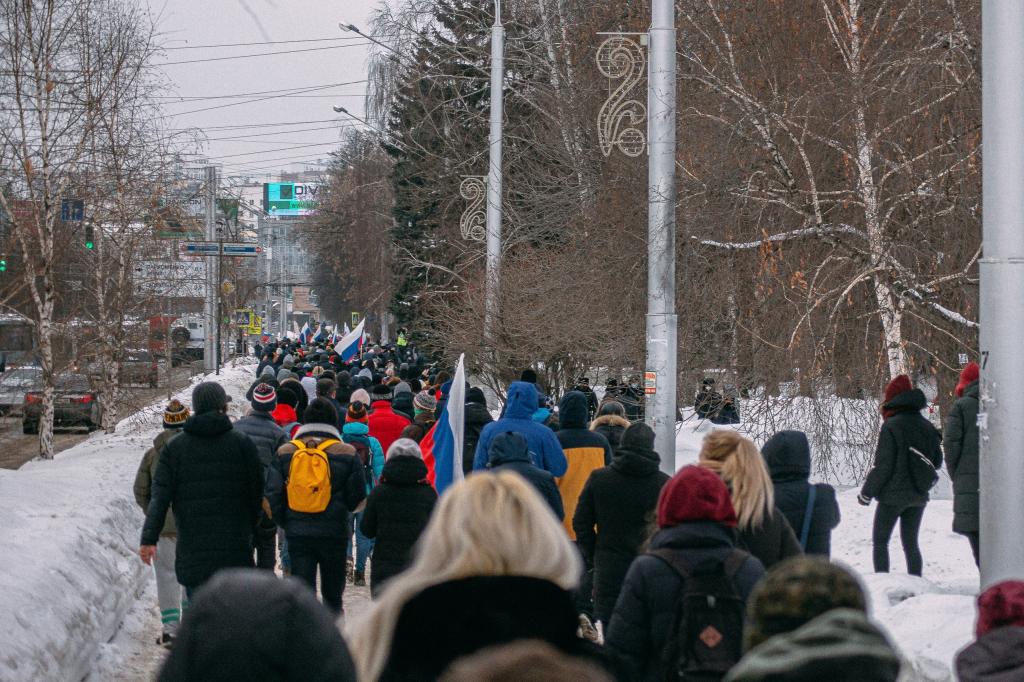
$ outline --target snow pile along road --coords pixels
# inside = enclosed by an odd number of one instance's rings
[[[162,400],[121,422],[115,434],[95,433],[82,443],[57,455],[53,461],[32,461],[18,470],[0,470],[0,606],[0,679],[9,682],[24,680],[80,680],[88,673],[100,645],[112,638],[151,570],[143,565],[136,555],[143,514],[134,501],[132,485],[139,461],[161,427]],[[251,380],[253,367],[245,365],[225,370],[218,379],[234,399],[235,411]],[[176,396],[188,401],[191,387]]]

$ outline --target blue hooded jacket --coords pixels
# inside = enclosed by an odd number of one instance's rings
[[[361,422],[349,422],[344,425],[342,432],[342,438],[343,442],[351,444],[355,439],[364,438],[367,440],[370,450],[372,459],[371,460],[375,480],[379,480],[384,468],[385,460],[385,454],[379,441],[374,437],[369,435],[369,427],[365,424]],[[368,481],[366,486],[368,494],[373,486],[373,482]]]
[[[532,417],[538,408],[538,395],[535,385],[525,382],[513,382],[509,387],[507,404],[502,418],[484,427],[479,438],[475,455],[473,469],[481,470],[487,467],[491,442],[499,433],[514,432],[523,435],[538,467],[549,472],[554,476],[562,476],[567,471],[567,462],[562,447],[554,433],[550,428],[534,421]]]

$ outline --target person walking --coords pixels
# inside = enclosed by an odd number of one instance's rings
[[[275,522],[285,530],[293,575],[301,579],[315,591],[317,584],[317,569],[320,574],[320,591],[324,604],[336,614],[343,614],[342,599],[345,582],[345,548],[350,534],[349,514],[361,506],[366,495],[363,467],[356,459],[354,448],[342,442],[337,426],[338,417],[329,401],[317,397],[306,409],[305,422],[295,433],[293,440],[280,448],[267,482],[267,497]]]
[[[155,559],[153,563],[156,578],[157,598],[161,616],[162,630],[158,643],[169,647],[174,641],[181,618],[184,590],[178,581],[175,569],[177,531],[173,514],[168,512],[160,532]],[[152,483],[159,460],[168,442],[180,433],[190,414],[188,408],[175,399],[169,402],[163,413],[163,429],[154,440],[152,447],[146,450],[139,466],[134,483],[133,490],[136,501],[145,513],[151,500]]]
[[[784,559],[802,554],[802,549],[788,521],[774,503],[774,489],[763,458],[753,442],[731,429],[714,430],[705,437],[699,457],[699,465],[717,473],[729,488],[732,503],[737,515],[738,546],[750,552],[768,568]]]
[[[741,656],[745,606],[755,585],[766,573],[760,560],[735,546],[735,528],[738,522],[726,484],[705,467],[689,466],[680,470],[661,490],[657,508],[657,531],[650,541],[648,551],[632,562],[613,612],[606,636],[606,646],[620,666],[623,679],[645,681],[675,679],[684,665],[693,675],[690,679],[716,679]],[[683,616],[693,618],[693,622],[685,622]],[[687,652],[696,654],[688,660]]]
[[[370,413],[368,419],[369,432],[379,441],[384,452],[386,452],[392,443],[399,438],[404,428],[410,424],[411,420],[394,412],[391,403],[391,388],[382,384],[375,384],[371,390],[371,396]]]
[[[372,597],[377,597],[384,583],[407,568],[411,564],[413,547],[426,527],[437,500],[437,493],[426,480],[428,472],[418,445],[409,439],[399,438],[389,449],[379,484],[369,495],[365,509],[361,516],[360,528],[363,535],[375,541],[370,585]]]
[[[581,494],[573,519],[576,538],[587,567],[593,570],[594,616],[607,627],[627,572],[647,537],[660,492],[670,477],[659,469],[660,457],[653,449],[655,437],[653,430],[642,422],[628,428],[619,449],[615,451],[610,465],[592,473]]]
[[[499,433],[491,442],[488,469],[492,472],[514,472],[528,482],[541,495],[557,518],[562,521],[564,517],[564,508],[555,479],[550,473],[536,466],[528,449],[526,440],[521,434],[514,432]]]
[[[385,467],[385,455],[380,443],[377,439],[369,434],[368,417],[361,403],[353,403],[346,415],[341,440],[355,449],[357,462],[363,467],[366,492],[367,497],[376,485]],[[361,531],[361,522],[364,511],[352,513],[350,521],[353,528],[346,551],[346,560],[352,570],[346,572],[351,575],[351,580],[355,586],[365,586],[365,571],[366,563],[374,548],[374,541]],[[352,565],[352,547],[355,543],[355,561]]]
[[[474,470],[480,470],[487,467],[491,449],[491,441],[500,434],[511,432],[519,433],[524,437],[534,462],[539,467],[557,477],[565,474],[568,465],[560,443],[551,429],[533,420],[533,415],[538,409],[538,393],[535,384],[519,381],[510,385],[504,414],[500,419],[485,426],[481,432],[477,445],[473,466]]]
[[[888,545],[896,523],[900,524],[900,535],[909,574],[921,577],[923,570],[923,560],[918,541],[918,536],[929,494],[915,479],[913,467],[926,460],[935,470],[942,464],[942,456],[939,431],[920,413],[928,404],[922,391],[913,387],[909,377],[901,374],[887,385],[881,410],[884,418],[877,445],[874,464],[867,476],[858,498],[859,503],[867,507],[873,498],[878,501],[872,532],[874,570],[878,573],[888,573],[890,568]]]
[[[807,554],[830,556],[831,534],[841,521],[840,511],[833,486],[823,483],[813,484],[809,483],[811,468],[811,452],[806,434],[800,431],[786,430],[774,434],[761,449],[772,480],[775,503],[797,535],[803,550]]]
[[[473,468],[473,460],[482,429],[494,421],[488,409],[485,395],[480,387],[471,387],[466,394],[464,421],[463,464],[463,472],[467,477]]]
[[[619,447],[624,433],[630,427],[630,423],[625,417],[625,408],[621,403],[615,400],[606,400],[601,405],[597,417],[590,423],[590,429],[604,436],[612,447],[613,451]]]
[[[588,429],[588,414],[589,404],[587,395],[579,391],[570,391],[563,396],[559,406],[560,429],[555,433],[567,462],[566,473],[556,479],[565,512],[564,526],[571,540],[576,538],[572,523],[578,500],[587,481],[593,472],[606,466],[611,462],[612,454],[611,446],[603,436]]]
[[[188,598],[216,572],[226,567],[253,567],[253,535],[261,510],[263,487],[263,473],[256,446],[249,437],[234,429],[226,413],[230,398],[218,383],[202,382],[192,390],[192,404],[195,414],[187,419],[181,434],[168,442],[158,462],[151,489],[151,497],[141,535],[139,555],[148,566],[158,554],[157,543],[169,509],[173,508],[178,534],[175,569],[179,582],[185,586]]]
[[[962,370],[960,380],[956,388],[957,399],[950,413],[943,436],[943,448],[947,470],[953,482],[954,498],[954,510],[953,531],[968,538],[976,565],[980,565],[980,529],[979,434],[977,420],[979,409],[979,390],[980,366],[972,361]]]
[[[271,465],[279,448],[289,440],[284,430],[276,424],[271,414],[277,406],[277,395],[273,386],[263,382],[253,389],[249,414],[235,422],[234,428],[248,436],[256,446],[262,466],[265,485]],[[261,569],[274,570],[276,563],[277,526],[267,513],[269,507],[265,507],[260,516],[256,531],[256,566]]]
[[[1015,682],[1024,679],[1024,580],[1007,580],[991,586],[977,598],[976,640],[958,653],[955,660],[957,679],[961,682]]]

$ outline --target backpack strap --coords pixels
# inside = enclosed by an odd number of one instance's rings
[[[736,575],[751,555],[747,552],[738,548],[733,548],[730,553],[723,562],[723,570],[725,574],[730,580],[734,580]]]
[[[810,483],[809,487],[800,537],[799,539],[802,549],[806,552],[809,535],[816,498],[816,485]]]
[[[689,565],[680,558],[678,553],[667,549],[648,550],[647,554],[658,558],[671,567],[684,581],[690,578],[692,569]]]

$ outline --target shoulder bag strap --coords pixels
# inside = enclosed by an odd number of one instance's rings
[[[816,498],[816,485],[810,483],[808,493],[807,500],[800,537],[800,544],[803,550],[806,551]]]

